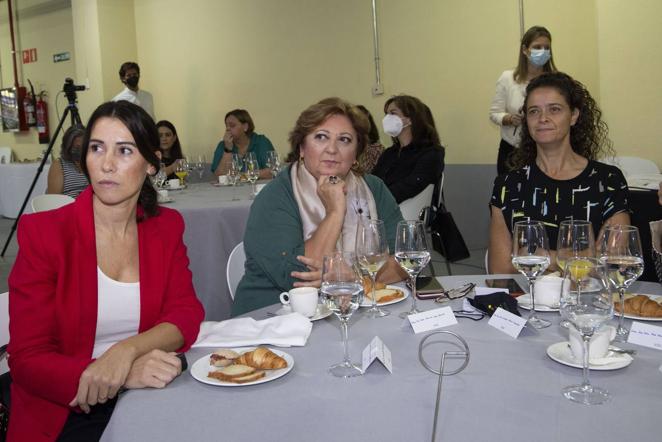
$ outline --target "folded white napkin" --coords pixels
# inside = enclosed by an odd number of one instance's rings
[[[312,322],[306,317],[298,313],[289,314],[258,321],[252,318],[238,318],[219,322],[207,321],[201,324],[199,335],[192,347],[238,347],[265,344],[282,347],[299,346],[305,345],[312,329]]]

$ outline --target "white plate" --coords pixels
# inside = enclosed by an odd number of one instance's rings
[[[531,296],[527,293],[516,298],[519,307],[526,310],[531,310]],[[539,304],[537,301],[535,310],[539,312],[558,312],[560,307],[560,306],[551,307],[551,306]]]
[[[576,368],[582,368],[582,363],[576,360],[575,359],[570,349],[568,341],[564,341],[550,345],[547,349],[547,355],[555,361],[568,366]],[[606,364],[596,365],[588,363],[591,370],[599,370],[603,371],[610,370],[614,370],[626,367],[632,363],[633,359],[630,355],[624,354],[618,354],[619,358],[615,358],[614,362]],[[610,357],[616,354],[610,351],[606,357]],[[619,349],[618,347],[613,346],[610,348]]]
[[[404,297],[387,302],[377,303],[378,306],[385,306],[401,302],[408,298],[410,295],[410,291],[406,288],[394,285],[387,285],[386,288],[399,290],[404,293]],[[364,295],[362,305],[361,303],[360,307],[372,307],[372,300],[366,295]]]
[[[316,311],[315,315],[309,319],[312,321],[317,321],[325,318],[331,315],[332,311],[326,306],[322,304],[319,304]],[[292,313],[292,308],[288,305],[284,305],[273,314],[280,316]]]
[[[162,187],[159,189],[164,189],[170,191],[176,191],[183,190],[187,188],[187,186],[185,183],[184,185],[176,188],[173,188],[168,185]]]
[[[649,321],[658,322],[662,321],[662,317],[643,317],[627,314],[623,317],[630,319],[640,321]],[[657,300],[662,298],[662,295],[653,295],[643,294],[648,297],[652,300]],[[614,309],[614,316],[621,316],[621,313]],[[626,299],[633,296],[638,294],[626,294]],[[613,302],[618,302],[618,297],[616,294],[614,297],[615,301]]]
[[[227,382],[208,377],[208,373],[217,369],[209,364],[209,360],[211,353],[210,353],[199,359],[191,366],[190,372],[193,378],[205,384],[218,386],[239,387],[254,385],[272,381],[281,377],[291,371],[294,365],[294,359],[287,353],[276,349],[270,348],[271,351],[285,359],[288,365],[286,368],[273,370],[265,370],[265,376],[254,381],[242,384]],[[246,347],[242,348],[235,348],[234,350],[241,354],[255,349],[257,347]]]
[[[165,204],[170,203],[174,201],[174,199],[170,197],[166,198],[158,198],[157,200],[159,204]]]

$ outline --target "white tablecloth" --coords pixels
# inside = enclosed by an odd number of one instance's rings
[[[17,217],[18,213],[38,169],[39,163],[11,163],[7,164],[0,164],[0,216],[13,219]],[[31,199],[35,196],[44,194],[47,186],[47,178],[50,164],[45,164],[42,172],[30,198]],[[24,213],[32,213],[29,203],[29,201]]]

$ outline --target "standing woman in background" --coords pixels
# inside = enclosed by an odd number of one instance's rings
[[[183,159],[183,154],[179,139],[174,125],[170,122],[166,120],[161,120],[156,125],[158,132],[161,150],[162,154],[161,161],[166,167],[166,172],[168,179],[176,179],[175,171],[179,162],[177,160]]]
[[[225,120],[226,129],[223,140],[219,142],[214,153],[211,169],[216,176],[227,174],[231,163],[233,154],[238,154],[243,158],[247,153],[252,152],[255,154],[260,170],[259,179],[269,179],[273,177],[271,171],[267,166],[268,152],[275,150],[269,139],[264,135],[255,133],[255,126],[249,113],[243,109],[236,109],[229,112],[225,116]]]
[[[496,92],[490,107],[490,120],[501,127],[501,140],[498,152],[497,165],[498,176],[508,172],[507,159],[520,142],[520,127],[522,120],[522,107],[524,100],[526,87],[530,81],[544,72],[556,72],[551,46],[552,39],[551,34],[546,28],[539,26],[532,26],[522,37],[519,53],[518,65],[515,70],[505,70],[497,81]]]
[[[80,162],[83,140],[85,129],[81,126],[71,126],[63,135],[60,158],[53,161],[49,169],[46,194],[63,194],[75,198],[89,185],[89,181],[82,171]]]
[[[398,204],[419,194],[430,184],[436,184],[440,179],[444,169],[444,157],[445,151],[440,142],[432,114],[428,106],[416,97],[405,95],[398,95],[387,99],[384,108],[385,116],[382,123],[384,132],[392,137],[393,145],[384,151],[371,173],[382,179],[395,198]]]

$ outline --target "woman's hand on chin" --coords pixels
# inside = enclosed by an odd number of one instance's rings
[[[294,283],[294,287],[321,287],[321,271],[322,265],[321,261],[303,256],[297,256],[297,258],[301,263],[305,264],[310,271],[308,272],[292,272],[291,276],[300,280]]]
[[[181,361],[173,351],[169,353],[161,350],[156,349],[136,359],[133,364],[124,385],[127,389],[154,388],[163,388],[178,376],[181,372]]]
[[[346,210],[346,190],[344,180],[336,176],[335,183],[331,182],[329,175],[323,175],[319,177],[317,187],[317,193],[325,208],[327,215],[334,213],[340,214],[344,217]]]
[[[90,407],[100,403],[105,403],[106,401],[115,397],[119,389],[123,386],[135,359],[135,350],[131,347],[120,343],[114,345],[85,369],[80,378],[76,397],[68,404],[72,407],[79,406],[84,413],[89,413]]]

